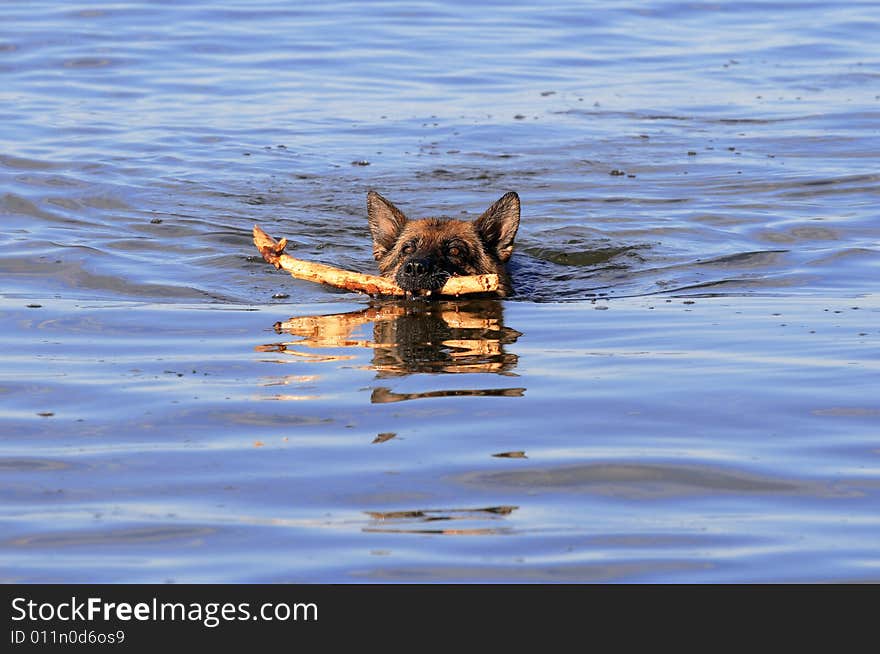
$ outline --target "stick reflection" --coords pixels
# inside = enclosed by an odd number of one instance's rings
[[[501,302],[492,300],[454,301],[374,304],[362,310],[343,314],[294,317],[274,325],[277,332],[301,337],[299,341],[263,347],[297,356],[316,357],[307,350],[326,348],[364,347],[373,349],[372,364],[379,378],[390,378],[418,373],[485,373],[511,375],[518,362],[517,355],[506,351],[505,346],[514,343],[521,334],[504,325]],[[473,394],[513,396],[521,395],[524,389],[479,390]],[[378,402],[398,401],[411,398],[380,394]],[[372,324],[372,339],[366,330]],[[463,394],[456,390],[445,394]]]

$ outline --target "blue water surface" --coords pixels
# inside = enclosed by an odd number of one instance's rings
[[[599,3],[327,2],[98,2],[6,2],[0,7],[0,578],[8,582],[447,582],[676,582],[877,581],[880,564],[880,407],[878,403],[880,235],[880,2]],[[294,280],[264,263],[250,241],[253,224],[288,240],[295,256],[374,273],[364,199],[377,189],[409,215],[472,219],[508,190],[520,193],[522,217],[512,268],[517,294],[511,299],[411,303],[374,300]]]

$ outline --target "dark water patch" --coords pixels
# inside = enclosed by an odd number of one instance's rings
[[[781,290],[786,287],[795,288],[806,281],[804,277],[796,275],[784,275],[769,280],[765,278],[757,279],[751,279],[739,277],[694,283],[666,281],[665,279],[656,293],[672,293],[677,294],[686,293],[690,296],[693,291],[702,291],[694,296],[707,296],[718,297],[729,295],[751,293],[764,293]]]
[[[8,458],[4,457],[0,459],[0,472],[6,473],[25,472],[53,472],[61,470],[68,470],[74,466],[68,461],[30,458]]]
[[[75,68],[102,68],[112,66],[122,65],[126,62],[118,59],[107,57],[79,57],[67,60],[63,64],[64,67]]]
[[[784,197],[810,197],[841,193],[848,193],[859,194],[877,189],[880,184],[880,175],[844,175],[838,177],[818,179],[814,177],[789,179],[774,176],[772,180],[749,180],[743,184],[718,184],[715,188],[720,192],[742,193],[747,189],[752,196],[759,197],[765,193],[777,193]]]
[[[255,413],[251,412],[249,413],[235,413],[215,416],[220,422],[245,425],[258,426],[280,427],[282,428],[326,424],[334,423],[334,419],[330,417],[320,418],[322,417],[302,416],[283,414],[275,414]]]
[[[767,242],[789,244],[803,242],[828,241],[839,242],[839,236],[836,231],[827,227],[815,225],[800,225],[789,227],[783,230],[779,229],[771,231],[764,231],[756,234],[756,238]]]
[[[658,122],[687,123],[699,128],[707,128],[713,125],[730,126],[771,126],[779,124],[795,123],[826,118],[824,114],[785,115],[773,116],[714,116],[703,113],[677,114],[654,113],[642,111],[622,111],[598,109],[588,109],[572,108],[554,112],[564,115],[569,115],[594,119],[613,119],[647,123]]]
[[[592,249],[579,251],[571,249],[552,249],[536,247],[523,250],[528,254],[542,260],[565,266],[596,266],[607,263],[617,257],[633,252],[637,248],[611,247],[597,247]]]
[[[27,199],[11,193],[5,193],[0,199],[0,215],[13,215],[18,216],[22,215],[52,221],[62,220],[59,216],[40,208],[35,204]]]
[[[200,290],[182,282],[163,284],[136,282],[121,276],[96,273],[87,269],[94,261],[80,257],[77,261],[71,252],[67,252],[62,260],[50,256],[34,257],[8,256],[4,261],[4,271],[9,279],[20,277],[16,282],[23,290],[29,288],[43,292],[51,289],[77,294],[77,290],[87,297],[102,297],[108,299],[134,298],[141,299],[223,299],[222,295],[215,294],[206,290]]]
[[[722,256],[706,261],[696,261],[695,265],[715,267],[729,267],[735,269],[762,268],[771,265],[777,265],[781,262],[779,255],[786,254],[787,250],[767,250],[763,251],[746,252]]]
[[[830,407],[832,408],[814,409],[813,415],[835,417],[880,417],[880,408],[858,407]]]
[[[49,160],[35,159],[27,158],[4,153],[0,155],[0,166],[17,171],[39,171],[52,170],[64,167],[64,164]]]
[[[155,546],[160,547],[169,542],[177,542],[180,546],[187,547],[199,546],[204,538],[214,535],[218,531],[211,527],[179,526],[153,526],[145,527],[115,528],[69,532],[58,532],[18,537],[7,541],[0,545],[9,548],[39,549],[44,548],[73,548],[101,546],[110,548],[136,546]]]
[[[382,567],[370,572],[356,574],[355,578],[377,583],[384,582],[407,583],[429,582],[452,583],[497,583],[501,582],[586,583],[619,582],[638,578],[645,579],[653,576],[672,575],[710,568],[709,564],[698,562],[650,560],[638,562],[595,564],[546,564],[511,566],[464,566],[458,565],[411,567]]]
[[[472,169],[461,167],[454,170],[449,170],[440,168],[429,171],[419,172],[414,175],[416,179],[425,181],[436,180],[442,180],[466,182],[480,182],[495,183],[503,178],[503,174],[497,171],[482,169]]]
[[[629,464],[607,463],[585,464],[500,472],[472,473],[458,478],[459,482],[490,488],[513,488],[521,490],[561,492],[587,492],[629,499],[657,499],[676,496],[742,494],[797,495],[831,497],[846,497],[846,493],[816,484],[770,477],[706,466],[697,466],[637,463]]]
[[[588,547],[634,550],[645,549],[676,549],[699,548],[726,546],[743,546],[758,544],[756,539],[745,536],[733,536],[726,534],[690,534],[648,533],[634,533],[604,534],[588,538],[584,544]]]

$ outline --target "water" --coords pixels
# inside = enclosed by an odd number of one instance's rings
[[[0,557],[4,581],[352,581],[877,581],[880,562],[880,405],[877,400],[880,327],[878,199],[880,195],[880,3],[681,3],[466,4],[462,3],[5,3],[0,6],[0,481]],[[249,238],[253,223],[289,240],[296,256],[372,272],[364,197],[376,188],[410,215],[476,216],[509,189],[521,194],[523,215],[512,267],[518,294],[510,300],[412,304],[374,301],[291,279],[260,261]]]

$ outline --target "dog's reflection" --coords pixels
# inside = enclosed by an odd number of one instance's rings
[[[295,317],[275,325],[276,332],[297,336],[302,339],[292,343],[276,345],[273,349],[295,354],[303,348],[329,348],[364,347],[373,349],[372,364],[379,378],[385,378],[420,373],[488,373],[512,375],[518,360],[517,355],[506,351],[505,347],[515,342],[521,333],[504,325],[502,304],[496,300],[450,301],[385,303],[375,303],[362,310],[343,314]],[[367,331],[372,324],[372,339]]]

